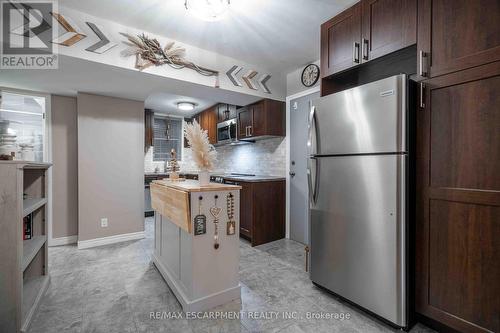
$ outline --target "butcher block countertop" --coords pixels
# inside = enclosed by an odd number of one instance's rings
[[[206,186],[200,186],[198,181],[192,180],[179,181],[161,180],[156,180],[152,182],[150,187],[152,208],[158,213],[168,218],[170,222],[175,224],[190,234],[192,233],[191,212],[190,197],[193,193],[202,192],[212,192],[235,191],[239,191],[242,186],[211,183]]]
[[[194,180],[177,181],[163,180],[156,180],[151,183],[160,185],[165,186],[178,190],[188,192],[196,192],[219,191],[223,191],[238,190],[242,188],[241,186],[233,185],[222,184],[213,182],[206,186],[200,186],[198,181]]]

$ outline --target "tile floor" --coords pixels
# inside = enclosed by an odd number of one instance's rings
[[[304,268],[304,251],[302,245],[293,241],[282,240],[253,248],[245,241],[241,242],[240,278],[242,287],[242,299],[213,310],[220,314],[241,314],[239,319],[224,318],[208,319],[167,318],[151,319],[150,312],[156,312],[177,314],[182,312],[180,305],[150,260],[150,254],[153,248],[153,221],[150,217],[146,222],[146,239],[78,251],[74,245],[49,248],[51,283],[30,328],[30,333],[89,332],[117,333],[136,332],[228,332],[292,332],[393,332],[398,331],[379,322],[312,285]],[[307,312],[316,314],[327,313],[348,314],[350,319],[312,319],[306,317]],[[434,332],[421,325],[417,325],[411,332]],[[284,319],[283,312],[297,312],[296,319]],[[279,314],[271,319],[259,318],[265,312]]]

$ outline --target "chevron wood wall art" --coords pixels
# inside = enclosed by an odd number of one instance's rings
[[[104,34],[94,23],[90,22],[86,22],[86,23],[92,30],[97,36],[100,40],[96,43],[92,45],[85,49],[86,51],[93,52],[99,54],[105,53],[106,52],[112,48],[118,45],[118,44],[110,41]]]
[[[51,24],[44,19],[43,15],[41,15],[28,4],[22,3],[15,3],[11,2],[11,4],[24,18],[25,23],[18,27],[11,30],[11,33],[31,38],[39,35],[48,30],[52,28]],[[40,24],[34,28],[30,28],[31,20],[30,15],[34,17]],[[26,11],[22,9],[26,9]]]
[[[66,31],[66,32],[52,41],[54,43],[65,46],[71,46],[87,36],[82,32],[78,32],[75,24],[70,24],[66,18],[60,14],[53,12],[52,15]]]
[[[271,92],[266,83],[271,77],[271,75],[269,74],[265,74],[261,76],[257,81],[259,85],[263,91],[269,94],[271,94]]]
[[[253,90],[258,90],[258,88],[254,83],[252,80],[258,73],[257,71],[253,70],[249,70],[246,74],[242,76],[242,78],[245,82],[248,87]]]
[[[263,74],[257,79],[255,79],[258,73],[258,72],[254,70],[250,70],[241,76],[246,85],[250,89],[255,90],[259,90],[259,87],[264,93],[273,94],[267,85],[267,83],[272,76],[269,74]],[[242,87],[243,85],[238,76],[238,75],[244,68],[240,66],[234,65],[225,73],[234,86]]]
[[[235,65],[230,69],[230,70],[226,72],[226,74],[230,80],[235,86],[240,86],[241,88],[242,84],[241,82],[238,78],[237,75],[243,68],[239,66]]]

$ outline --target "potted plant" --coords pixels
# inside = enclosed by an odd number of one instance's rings
[[[199,170],[198,180],[201,187],[209,185],[210,179],[209,171],[213,170],[216,160],[217,153],[213,145],[210,145],[207,131],[202,129],[195,119],[191,124],[186,124],[184,130],[184,134],[191,148],[193,156],[193,159]]]

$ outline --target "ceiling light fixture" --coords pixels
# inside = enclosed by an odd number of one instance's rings
[[[185,0],[185,8],[189,11],[194,15],[199,18],[206,21],[217,21],[223,18],[226,13],[228,9],[230,4],[230,0]]]
[[[179,102],[178,104],[177,102],[177,107],[179,110],[186,111],[190,111],[194,110],[195,106],[195,104],[190,102]]]

